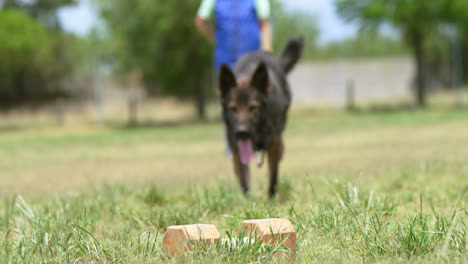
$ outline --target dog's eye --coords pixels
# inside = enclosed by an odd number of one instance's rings
[[[229,110],[234,113],[238,112],[237,111],[237,107],[235,106],[229,106]]]
[[[252,106],[249,106],[249,110],[250,112],[254,112],[257,108],[258,107],[254,105],[250,105]]]

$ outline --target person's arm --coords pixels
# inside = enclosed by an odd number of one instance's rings
[[[209,19],[213,13],[216,0],[203,0],[195,18],[195,24],[198,29],[203,33],[210,42],[215,43],[215,37],[213,28],[210,22],[209,23]]]
[[[265,51],[272,52],[273,50],[273,42],[272,29],[271,25],[269,21],[271,14],[271,9],[269,0],[255,0],[257,16],[258,16],[261,29],[261,49]]]
[[[267,20],[260,20],[261,32],[261,48],[263,51],[272,52],[273,50],[273,38],[271,25],[269,21]]]
[[[213,28],[210,23],[206,20],[197,15],[195,18],[195,24],[200,31],[213,45],[215,42],[215,38]]]
[[[197,15],[195,19],[195,23],[197,27],[209,41],[213,44],[215,43],[215,37],[213,29],[210,23],[206,20]]]

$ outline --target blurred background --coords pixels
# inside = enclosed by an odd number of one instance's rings
[[[0,5],[0,93],[1,127],[21,126],[20,121],[65,124],[76,122],[77,118],[95,122],[99,125],[113,122],[135,124],[163,121],[170,122],[182,119],[208,119],[210,115],[217,116],[214,82],[212,48],[196,29],[193,22],[200,0],[167,1],[159,0],[1,0]],[[300,34],[306,36],[307,44],[304,60],[290,77],[297,105],[354,109],[368,105],[382,105],[395,104],[400,107],[430,107],[431,96],[443,93],[451,104],[462,107],[465,77],[468,71],[468,2],[462,0],[402,1],[303,0],[299,1],[271,0],[275,52],[279,52],[290,36]]]

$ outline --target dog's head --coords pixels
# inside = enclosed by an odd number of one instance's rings
[[[254,147],[253,143],[256,137],[256,129],[260,121],[266,102],[267,97],[270,90],[270,82],[267,67],[262,61],[257,67],[253,74],[250,78],[245,78],[237,79],[229,67],[224,64],[221,68],[219,78],[219,92],[222,99],[223,108],[225,121],[230,133],[235,139],[242,163],[247,164],[253,158],[254,152]]]

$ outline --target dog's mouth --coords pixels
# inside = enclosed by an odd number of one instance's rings
[[[252,141],[252,140],[248,138],[246,139],[238,139],[237,142],[238,147],[240,156],[240,160],[243,165],[249,165],[249,163],[253,160],[255,155],[254,152]]]

